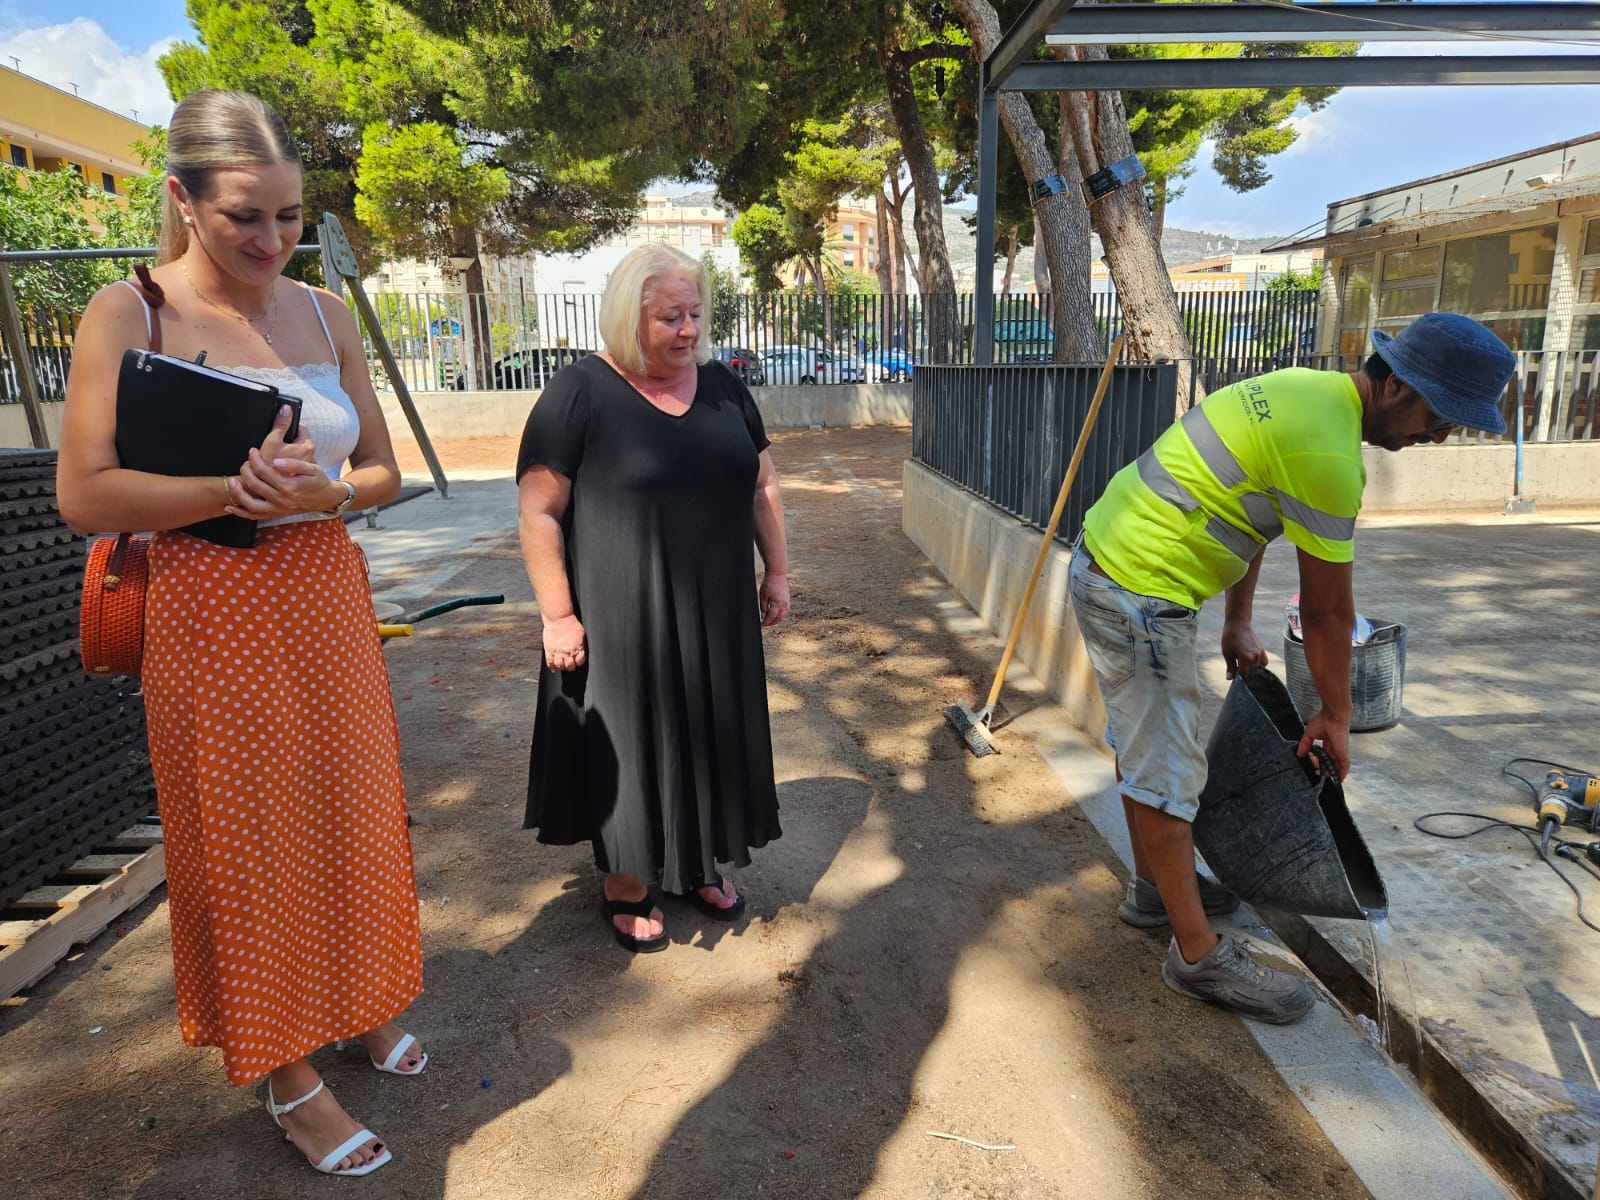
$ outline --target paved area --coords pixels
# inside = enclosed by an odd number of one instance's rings
[[[1460,1198],[1508,1194],[1418,1093],[1424,1089],[1489,1155],[1517,1193],[1589,1197],[1600,1140],[1600,963],[1598,935],[1578,922],[1574,896],[1518,834],[1500,829],[1455,842],[1425,836],[1411,822],[1429,812],[1455,809],[1527,825],[1533,812],[1529,791],[1500,772],[1508,759],[1525,755],[1600,771],[1593,719],[1600,696],[1600,663],[1591,571],[1600,519],[1535,517],[1364,523],[1358,537],[1357,603],[1363,614],[1409,626],[1404,715],[1394,729],[1356,736],[1347,799],[1389,887],[1393,938],[1382,959],[1383,986],[1404,1020],[1385,1023],[1405,1069],[1396,1072],[1372,1046],[1381,1022],[1324,1005],[1307,1023],[1287,1030],[1250,1026],[1283,1075],[1375,1196]],[[452,474],[451,501],[425,496],[379,514],[376,532],[352,525],[371,561],[376,592],[404,606],[430,598],[452,573],[451,555],[467,538],[503,536],[513,519],[509,476]],[[1009,699],[1017,718],[999,737],[1028,737],[1073,791],[1107,840],[1127,858],[1107,760],[1019,673]],[[1317,921],[1280,926],[1280,931],[1347,1002],[1361,1009],[1373,953],[1367,930],[1347,922]],[[1268,553],[1257,604],[1257,630],[1281,668],[1282,602],[1296,589],[1293,550],[1279,545]],[[947,600],[947,624],[977,642],[986,637],[959,601]],[[1569,863],[1563,868],[1600,920],[1600,885]],[[1219,659],[1205,675],[1214,713],[1225,683]],[[1212,642],[1220,626],[1220,605],[1203,617]],[[1244,914],[1245,932],[1270,937],[1259,918]],[[1441,827],[1457,831],[1474,824],[1459,818]],[[1420,1044],[1406,1033],[1406,1024],[1422,1028]]]

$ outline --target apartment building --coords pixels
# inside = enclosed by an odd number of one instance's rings
[[[17,169],[50,171],[76,170],[90,186],[115,195],[126,195],[129,180],[146,174],[146,167],[134,156],[133,143],[149,135],[149,127],[130,116],[115,112],[7,66],[0,68],[0,163]]]

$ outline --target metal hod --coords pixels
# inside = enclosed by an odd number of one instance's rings
[[[1387,911],[1386,888],[1346,806],[1342,786],[1331,773],[1318,777],[1309,761],[1295,755],[1304,726],[1284,685],[1268,670],[1234,678],[1207,746],[1208,775],[1193,828],[1195,844],[1218,879],[1248,903],[1316,916],[1364,919]]]

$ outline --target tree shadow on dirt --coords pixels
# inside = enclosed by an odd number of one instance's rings
[[[1038,785],[1043,763],[1015,734],[998,757],[975,761],[940,715],[942,705],[971,697],[993,669],[985,645],[963,646],[942,629],[932,603],[943,587],[899,530],[882,459],[823,455],[784,477],[793,530],[795,618],[768,667],[772,690],[801,698],[810,721],[842,732],[837,766],[863,780],[873,798],[799,913],[824,929],[803,959],[772,982],[787,992],[763,1035],[664,1137],[632,1200],[727,1194],[816,1198],[898,1193],[914,1177],[916,1194],[1046,1198],[1085,1195],[1069,1145],[1089,1128],[1107,1132],[1114,1172],[1142,1195],[1359,1195],[1350,1175],[1327,1179],[1328,1150],[1305,1154],[1314,1126],[1267,1070],[1236,1019],[1182,1006],[1160,983],[1159,966],[1166,939],[1122,926],[1113,918],[1122,868],[1057,784]],[[1085,1089],[1107,1099],[1088,1125],[1069,1117],[1076,1134],[1062,1137],[1043,1114],[1068,1112],[1075,1097],[1038,1092],[1039,1080],[1060,1081],[1060,1060],[1085,1059]],[[1028,1153],[955,1158],[925,1135],[949,1114],[960,1114],[970,1127],[940,1130],[989,1143],[1029,1142]],[[761,866],[775,880],[806,821],[785,819],[785,837]],[[824,523],[828,497],[843,491],[862,502],[849,519]],[[976,973],[1019,983],[1015,998],[973,986]],[[1042,1027],[1069,1034],[1035,1043],[1019,1031]],[[798,731],[781,732],[775,715],[774,744],[793,743]],[[1199,1031],[1170,1041],[1173,1021]]]

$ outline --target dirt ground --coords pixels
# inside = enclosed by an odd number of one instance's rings
[[[539,628],[509,515],[505,536],[469,543],[444,594],[503,590],[508,603],[440,617],[387,649],[401,722],[422,908],[427,990],[405,1019],[434,1056],[419,1080],[377,1075],[357,1051],[322,1050],[316,1060],[344,1104],[386,1138],[396,1160],[364,1183],[324,1180],[274,1133],[257,1087],[228,1088],[215,1051],[185,1048],[177,1033],[163,890],[0,1014],[0,1190],[17,1199],[372,1196],[477,1200],[755,1197],[1016,1198],[1362,1197],[1367,1193],[1234,1018],[1167,992],[1157,969],[1166,939],[1116,922],[1120,872],[1112,855],[1040,759],[1015,736],[999,756],[973,760],[941,719],[940,706],[981,692],[999,652],[991,639],[963,641],[944,631],[932,605],[943,584],[899,530],[899,482],[908,429],[779,432],[774,440],[791,526],[793,617],[766,640],[783,835],[738,876],[751,908],[741,923],[719,927],[670,897],[663,903],[673,944],[666,953],[631,958],[606,934],[587,848],[545,848],[520,828]],[[437,443],[448,470],[508,466],[516,447],[511,439]]]

